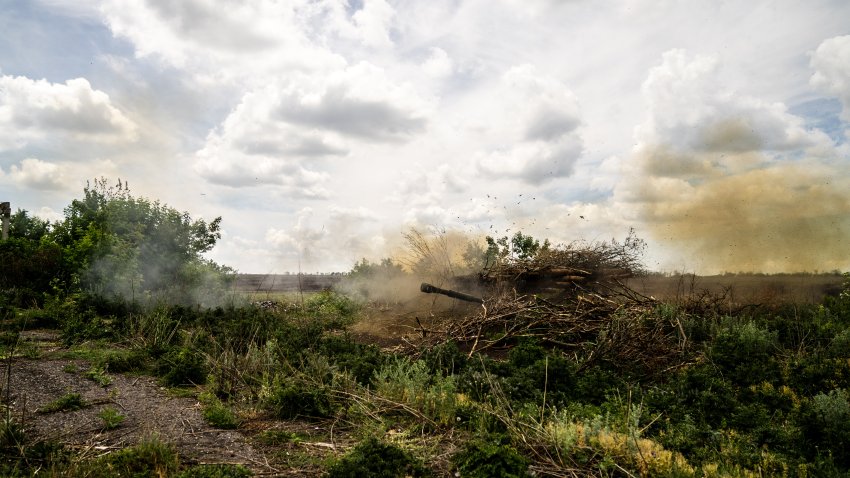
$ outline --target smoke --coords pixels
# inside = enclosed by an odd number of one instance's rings
[[[850,179],[845,163],[846,148],[835,144],[823,132],[807,128],[802,119],[790,113],[783,103],[771,103],[723,88],[717,58],[693,56],[679,49],[664,53],[661,64],[651,69],[642,90],[649,107],[646,121],[636,130],[637,144],[628,182],[621,189],[622,197],[637,209],[639,218],[657,242],[686,258],[687,267],[695,267],[702,273],[753,271],[772,273],[840,269],[850,266],[846,250],[850,239]]]
[[[654,238],[698,262],[700,272],[755,271],[768,273],[840,269],[848,267],[847,249],[850,236],[850,198],[847,177],[836,176],[834,171],[817,161],[798,161],[778,164],[742,171],[730,171],[720,166],[693,161],[686,178],[657,174],[657,162],[670,154],[666,147],[644,151],[643,172],[636,189],[641,216]],[[755,161],[752,154],[730,155],[726,160],[743,164]]]

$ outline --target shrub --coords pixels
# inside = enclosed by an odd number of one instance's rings
[[[261,398],[265,407],[273,413],[277,418],[289,419],[301,416],[316,418],[332,416],[336,409],[330,390],[325,386],[314,383],[306,383],[302,380],[277,374],[270,383],[263,387]]]
[[[718,366],[725,376],[734,383],[742,385],[748,385],[760,383],[764,381],[775,383],[779,377],[779,369],[777,361],[772,354],[776,345],[776,333],[772,333],[765,329],[760,328],[752,322],[748,322],[741,325],[735,324],[719,332],[712,344],[708,354],[713,363]]]
[[[208,371],[204,357],[200,352],[189,346],[174,347],[160,358],[157,371],[166,385],[173,386],[180,386],[201,384],[205,384]]]
[[[831,391],[827,394],[821,393],[815,396],[802,407],[800,419],[800,425],[808,450],[810,459],[821,453],[829,452],[836,464],[846,468],[850,465],[850,401],[848,401],[848,392],[840,389]]]
[[[393,478],[430,476],[431,474],[422,464],[409,453],[392,444],[384,443],[374,437],[370,437],[360,443],[328,470],[328,478],[345,478],[378,477]]]
[[[222,429],[234,429],[238,427],[239,423],[239,419],[229,407],[212,394],[202,394],[201,399],[203,406],[203,418],[212,426]]]
[[[455,422],[455,412],[457,403],[456,382],[456,376],[443,377],[439,375],[431,375],[425,362],[420,360],[413,362],[405,358],[398,358],[385,366],[375,375],[373,382],[377,392],[387,398],[410,406],[436,422],[447,425]]]
[[[356,343],[349,336],[330,336],[322,339],[318,347],[318,351],[328,357],[331,362],[342,370],[348,371],[357,382],[363,385],[368,385],[372,377],[387,361],[387,356],[375,345],[365,345]]]
[[[478,439],[467,442],[462,450],[452,457],[452,461],[461,476],[465,478],[509,478],[530,476],[528,472],[529,460],[521,455],[501,437],[487,439]]]
[[[247,478],[253,476],[250,470],[240,465],[220,464],[195,465],[175,475],[175,478]]]

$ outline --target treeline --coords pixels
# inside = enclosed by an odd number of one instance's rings
[[[0,242],[0,291],[9,304],[20,307],[41,306],[51,296],[81,293],[108,300],[116,299],[139,303],[155,301],[184,304],[207,303],[230,278],[232,271],[202,257],[220,238],[220,217],[209,222],[197,219],[157,201],[132,196],[126,184],[107,185],[107,179],[98,179],[84,187],[83,197],[73,200],[64,210],[64,219],[52,223],[33,216],[21,208],[11,216],[9,238]]]

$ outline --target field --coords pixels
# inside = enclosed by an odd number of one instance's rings
[[[66,219],[51,225],[16,212],[10,239],[0,241],[0,399],[0,476],[135,477],[234,477],[257,476],[664,477],[847,476],[850,472],[850,275],[744,275],[623,278],[641,269],[642,241],[631,232],[625,241],[552,245],[518,233],[467,247],[464,254],[449,254],[446,237],[409,233],[411,256],[405,268],[391,260],[360,261],[344,276],[238,276],[203,257],[219,238],[220,221],[194,220],[156,201],[132,197],[126,189],[110,189],[102,179],[65,210]]]
[[[811,304],[821,302],[825,296],[835,296],[840,292],[843,278],[840,274],[783,274],[777,275],[755,274],[732,274],[707,276],[687,275],[649,275],[625,280],[626,284],[637,291],[664,301],[675,301],[701,294],[706,294],[721,298],[732,304],[742,305],[746,304],[803,303]]]

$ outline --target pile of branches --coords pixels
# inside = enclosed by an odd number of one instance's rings
[[[513,288],[520,292],[554,292],[575,291],[580,287],[598,290],[607,288],[622,279],[642,274],[644,270],[641,259],[646,246],[644,241],[636,236],[633,229],[622,243],[615,240],[608,242],[587,242],[581,241],[559,246],[542,248],[530,257],[505,255],[498,257],[479,274],[480,281],[489,285]]]
[[[415,348],[420,350],[449,340],[469,347],[469,354],[510,346],[522,338],[533,338],[575,360],[582,369],[594,364],[604,362],[613,367],[646,376],[656,375],[685,363],[687,359],[687,343],[681,323],[660,318],[655,311],[655,302],[649,299],[626,295],[608,296],[590,291],[584,291],[567,301],[554,302],[537,295],[515,295],[505,294],[486,300],[480,311],[462,318],[445,322],[436,329],[432,329]]]

